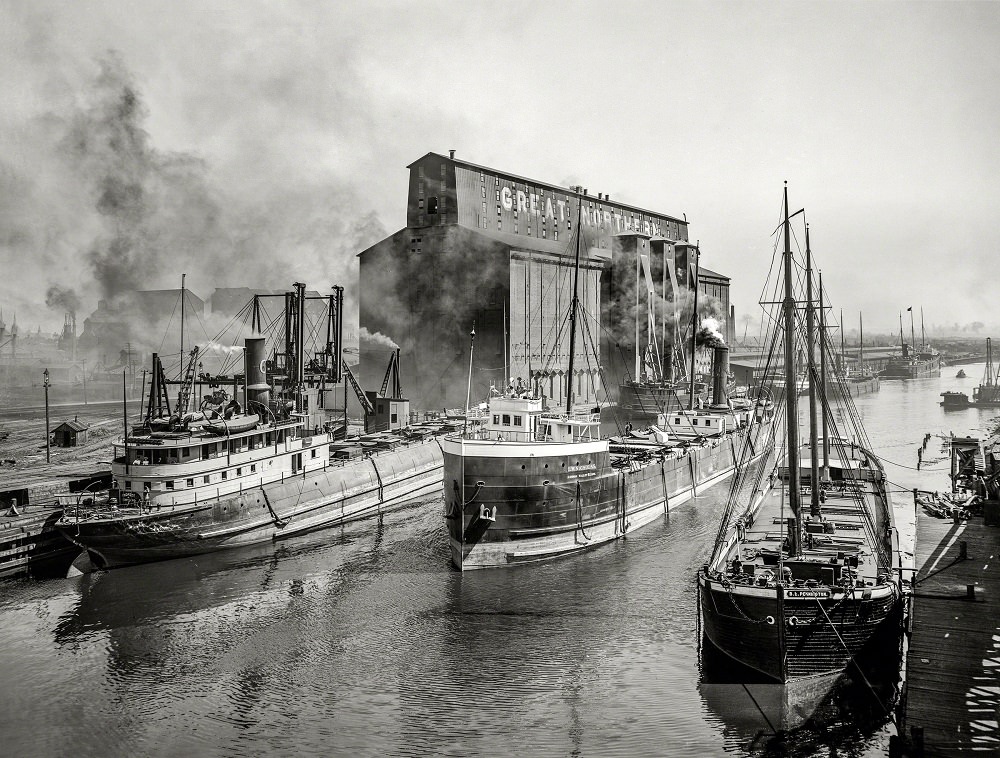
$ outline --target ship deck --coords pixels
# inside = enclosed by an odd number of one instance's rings
[[[857,582],[875,584],[879,570],[877,561],[865,532],[870,529],[863,512],[872,513],[874,493],[870,482],[850,479],[832,482],[822,489],[821,519],[804,515],[805,540],[799,557],[788,558],[784,525],[793,515],[788,503],[788,483],[776,478],[764,494],[753,522],[741,530],[743,537],[737,540],[729,556],[729,565],[738,555],[743,574],[756,577],[765,572],[775,573],[779,553],[782,549],[784,567],[790,568],[794,582],[823,582],[830,577],[818,569],[827,565],[837,568],[830,572],[837,578],[845,557],[857,556]],[[802,463],[802,480],[807,483],[800,488],[803,513],[808,514],[810,504],[809,461],[805,459]],[[846,461],[830,460],[831,470],[858,465],[856,460]]]

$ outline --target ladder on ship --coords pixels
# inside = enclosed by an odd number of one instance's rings
[[[178,394],[178,400],[176,411],[178,417],[183,417],[188,411],[193,386],[197,357],[199,349],[196,345],[190,352],[190,358],[183,382]]]

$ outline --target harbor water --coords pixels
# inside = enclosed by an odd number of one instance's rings
[[[204,756],[365,755],[701,756],[762,754],[775,749],[771,696],[802,717],[781,749],[799,755],[885,755],[892,727],[888,717],[850,687],[815,696],[816,710],[792,702],[800,693],[768,693],[702,676],[695,576],[711,550],[727,486],[721,485],[625,540],[544,565],[463,574],[451,569],[441,497],[426,498],[372,520],[271,545],[60,579],[8,581],[0,584],[0,678],[0,722],[6,755]],[[956,388],[970,393],[982,372],[982,364],[964,367],[969,379],[955,379],[956,368],[944,368],[942,378],[883,382],[880,391],[854,400],[876,452],[884,456],[897,507],[912,508],[911,488],[948,489],[947,435],[983,434],[998,410],[943,411],[938,393]],[[892,676],[888,689],[868,688],[874,703],[892,704]]]

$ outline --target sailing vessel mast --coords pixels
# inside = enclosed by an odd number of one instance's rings
[[[570,342],[567,384],[567,396],[566,411],[568,415],[572,413],[573,393],[573,378],[577,314],[578,306],[578,293],[581,239],[582,235],[582,208],[583,198],[577,186],[578,203],[577,243],[575,255],[573,289],[570,314]],[[638,356],[638,338],[634,347]]]
[[[830,445],[827,414],[828,410],[826,388],[827,373],[826,356],[826,328],[822,271],[817,273],[819,278],[819,287],[820,373],[819,380],[821,404],[821,426],[823,453],[822,482],[830,482],[830,470],[829,463]]]
[[[790,539],[790,553],[797,555],[799,551],[799,536],[801,532],[800,493],[800,475],[797,406],[796,379],[794,361],[794,330],[795,304],[792,294],[792,261],[790,241],[790,226],[787,187],[787,182],[784,187],[784,278],[785,294],[783,304],[786,424],[787,428],[787,457],[789,484],[789,505],[794,515],[795,530]]]
[[[922,338],[921,345],[922,351],[926,351],[926,344],[924,324],[924,317],[922,305],[920,309],[921,315],[921,328]]]
[[[863,327],[863,313],[859,312],[859,369],[864,375],[864,358]]]
[[[820,516],[819,458],[817,447],[817,379],[814,350],[815,336],[815,313],[813,297],[813,287],[809,227],[806,223],[805,233],[806,245],[807,353],[807,364],[809,380],[809,423],[810,445],[810,515]],[[798,389],[793,386],[791,391]]]

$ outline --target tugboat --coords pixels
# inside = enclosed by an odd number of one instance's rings
[[[295,292],[286,294],[285,346],[268,357],[263,337],[245,339],[245,374],[241,377],[210,377],[210,383],[232,381],[232,397],[221,386],[203,401],[200,411],[189,411],[198,353],[193,349],[174,409],[170,410],[162,364],[154,353],[149,401],[143,423],[132,427],[114,446],[111,488],[105,496],[69,495],[57,529],[87,553],[92,564],[105,568],[206,553],[220,549],[278,539],[336,525],[374,514],[440,488],[441,452],[435,437],[442,426],[408,427],[408,403],[401,399],[397,372],[392,399],[361,391],[340,352],[339,316],[335,342],[328,335],[328,343],[307,362],[305,336],[305,284],[296,283]],[[341,380],[341,369],[366,409],[366,420],[392,433],[371,435],[338,443],[342,430],[333,427],[321,405],[324,385]],[[381,395],[385,394],[394,362],[390,362]],[[261,322],[255,307],[255,330]]]
[[[534,563],[587,550],[618,538],[661,517],[704,490],[734,475],[736,460],[757,460],[771,454],[770,405],[763,400],[731,406],[725,393],[728,376],[728,347],[715,348],[712,405],[659,414],[648,430],[634,431],[629,427],[615,437],[601,437],[599,407],[575,408],[573,382],[569,382],[565,410],[546,408],[542,396],[522,383],[492,392],[487,402],[486,423],[443,438],[445,513],[453,565],[460,570],[488,568]],[[568,377],[572,377],[579,305],[578,290],[580,247],[578,222],[573,293],[568,317],[570,340]]]
[[[798,437],[798,407],[796,393],[784,393],[785,446],[777,459],[759,459],[740,464],[740,475],[735,477],[711,559],[698,574],[699,603],[706,643],[771,681],[781,683],[839,673],[896,618],[901,618],[903,590],[902,562],[885,475],[878,457],[871,452],[859,421],[850,434],[828,427],[838,423],[824,399],[824,370],[814,365],[815,319],[808,226],[806,230],[806,347],[811,385],[809,408],[810,441],[801,446]],[[792,288],[793,271],[787,189],[784,193],[784,285],[783,318],[773,320],[783,328],[785,365],[789,385],[796,373],[796,305]],[[817,421],[817,406],[822,406],[822,432]],[[824,352],[827,347],[825,337],[819,338]]]

